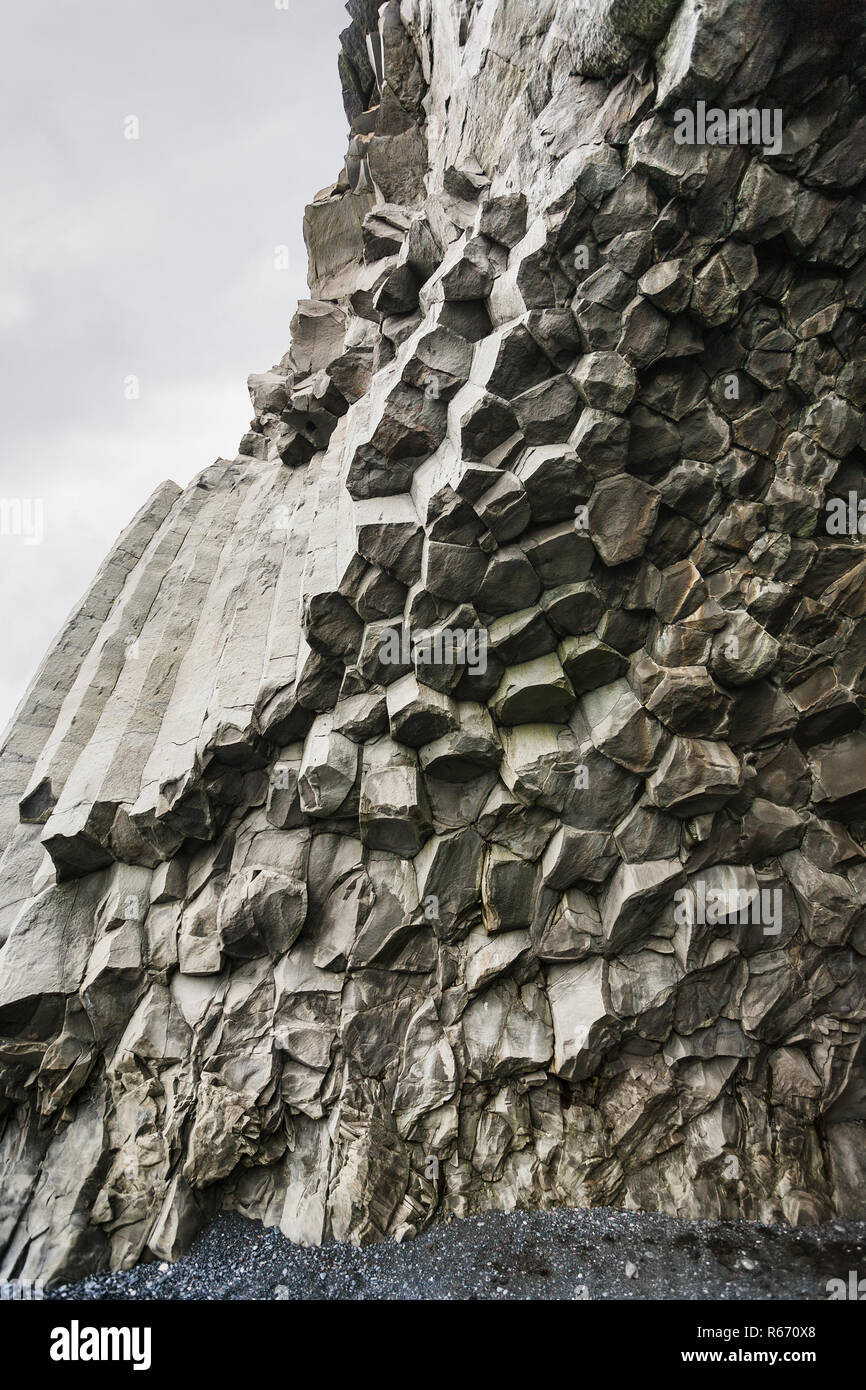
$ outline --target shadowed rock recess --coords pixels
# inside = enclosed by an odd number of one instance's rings
[[[164,484],[125,531],[45,660],[5,735],[0,778],[3,866],[0,905],[0,1275],[52,1280],[178,1255],[213,1211],[228,1207],[305,1243],[409,1237],[440,1214],[565,1204],[797,1223],[866,1215],[866,557],[856,509],[866,490],[865,44],[856,13],[766,0],[390,0],[351,0],[339,63],[351,132],[344,172],[305,212],[311,298],[299,304],[286,357],[249,381],[255,416],[234,460],[217,460],[184,491]],[[714,108],[781,117],[778,142],[678,144],[677,111]]]

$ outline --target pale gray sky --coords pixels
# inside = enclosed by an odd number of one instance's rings
[[[170,477],[181,485],[220,455],[232,458],[252,412],[245,384],[248,373],[265,370],[286,351],[295,302],[307,293],[303,206],[339,173],[346,147],[346,126],[337,74],[338,33],[350,21],[338,0],[241,0],[27,0],[4,10],[4,74],[0,104],[0,499],[43,499],[44,540],[28,546],[21,535],[0,534],[0,731],[55,633],[121,529],[159,482]],[[289,247],[289,270],[275,267],[275,246]],[[127,399],[125,379],[139,377],[140,399]],[[125,139],[129,116],[139,119],[139,140]]]

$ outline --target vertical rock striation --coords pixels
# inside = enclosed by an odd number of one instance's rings
[[[126,531],[44,662],[6,734],[0,764],[0,1275],[51,1280],[178,1254],[210,1211],[230,1206],[305,1242],[407,1237],[439,1214],[564,1203],[797,1222],[866,1214],[866,571],[857,500],[866,493],[865,45],[842,6],[832,27],[770,0],[388,0],[351,0],[339,65],[351,132],[344,172],[306,210],[310,298],[298,304],[286,357],[249,381],[254,417],[234,460],[218,460],[182,492],[166,483]],[[678,122],[699,108],[733,114],[731,143],[679,143]]]

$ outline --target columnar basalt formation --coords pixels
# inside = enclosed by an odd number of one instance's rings
[[[218,460],[182,492],[167,483],[133,521],[50,652],[5,736],[0,781],[4,849],[0,929],[0,1274],[47,1280],[179,1254],[208,1213],[230,1206],[305,1242],[408,1237],[438,1215],[523,1206],[592,1205],[793,1222],[866,1214],[866,570],[857,499],[866,496],[865,44],[856,16],[758,0],[351,0],[339,63],[351,133],[344,172],[306,210],[310,298],[298,304],[286,357],[249,381],[255,416],[234,460]],[[677,111],[724,112],[730,141],[679,142]],[[781,118],[780,139],[760,142],[761,115]]]

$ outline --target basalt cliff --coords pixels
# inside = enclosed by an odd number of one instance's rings
[[[210,1213],[231,1207],[306,1243],[408,1238],[433,1220],[495,1208],[596,1205],[791,1224],[866,1214],[866,514],[866,122],[864,33],[855,5],[741,0],[350,0],[339,62],[350,133],[344,170],[306,209],[310,298],[297,305],[285,358],[249,381],[254,417],[234,459],[219,459],[184,490],[165,483],[132,520],[51,648],[3,739],[0,779],[0,1277],[54,1280],[180,1253]]]

